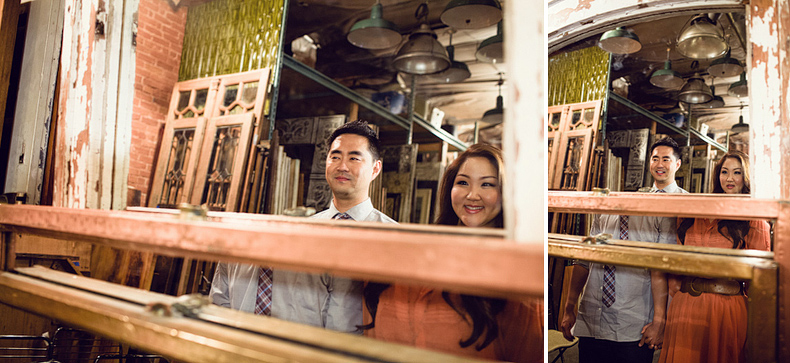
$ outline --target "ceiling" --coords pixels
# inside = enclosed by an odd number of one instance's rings
[[[635,53],[623,55],[613,55],[611,80],[617,80],[623,91],[627,90],[627,98],[660,116],[666,113],[682,112],[688,110],[688,104],[678,104],[677,97],[680,89],[663,89],[650,84],[650,77],[654,71],[663,68],[667,55],[667,47],[673,68],[686,80],[698,72],[708,84],[715,86],[715,95],[722,97],[725,104],[723,108],[708,109],[692,106],[692,118],[698,118],[698,122],[707,124],[710,128],[710,132],[720,137],[737,122],[743,105],[743,117],[748,124],[748,97],[740,98],[730,96],[727,92],[730,85],[739,80],[738,76],[723,78],[710,76],[706,70],[713,60],[704,60],[694,61],[678,53],[675,46],[679,33],[691,16],[685,15],[655,20],[626,27],[637,35],[642,45],[641,50]],[[731,49],[731,57],[745,64],[747,54],[739,37],[745,34],[745,15],[741,12],[728,14],[710,14],[722,27]],[[650,121],[643,117],[636,117],[634,112],[612,101],[607,127],[618,128],[649,127]],[[599,33],[562,49],[558,53],[580,49],[596,45],[601,34]],[[732,135],[732,142],[739,142],[748,137],[748,133]]]
[[[398,76],[398,72],[390,65],[400,46],[382,50],[369,50],[356,47],[346,40],[346,34],[355,22],[370,17],[370,11],[376,0],[290,0],[284,44],[290,44],[293,40],[307,35],[318,44],[315,69],[363,95],[368,96],[378,92],[399,91],[410,93],[411,77],[407,75]],[[434,106],[445,112],[444,124],[454,124],[459,131],[473,129],[475,121],[479,121],[485,111],[494,108],[498,91],[497,84],[500,72],[504,72],[504,63],[484,63],[476,60],[475,51],[482,41],[496,34],[496,26],[471,30],[454,30],[442,23],[439,17],[450,0],[380,0],[383,7],[383,18],[394,23],[400,28],[403,45],[411,32],[419,27],[420,23],[415,17],[415,11],[420,4],[428,3],[428,23],[443,46],[449,45],[452,32],[452,44],[455,48],[455,61],[465,62],[473,75],[463,82],[454,84],[440,84],[419,75],[416,80],[416,98],[426,102],[428,112]],[[500,0],[501,5],[506,7],[506,1]],[[283,83],[282,87],[289,87]]]

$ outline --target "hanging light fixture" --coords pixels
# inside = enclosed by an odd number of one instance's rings
[[[485,112],[483,116],[481,121],[486,123],[489,125],[493,125],[501,123],[503,120],[503,98],[501,94],[501,87],[503,83],[502,73],[499,73],[500,78],[498,82],[498,95],[496,101],[496,107]]]
[[[642,48],[641,42],[636,34],[624,27],[619,27],[613,30],[610,30],[604,33],[599,40],[598,46],[605,51],[616,54],[629,54],[637,52]]]
[[[737,75],[743,72],[743,68],[740,63],[737,59],[731,58],[729,49],[724,57],[714,60],[710,65],[707,70],[710,75],[718,77],[732,77]]]
[[[677,51],[686,57],[694,59],[712,59],[720,57],[726,53],[730,48],[724,36],[723,29],[712,20],[706,14],[701,14],[693,17],[689,20],[679,34],[676,47]]]
[[[691,104],[701,104],[709,101],[714,98],[709,87],[705,82],[697,73],[686,82],[678,96],[679,100]]]
[[[497,0],[451,0],[448,4],[440,17],[441,21],[450,27],[458,29],[475,29],[488,27],[499,22],[503,18],[501,6]]]
[[[451,63],[450,67],[445,70],[429,76],[431,78],[443,83],[458,83],[470,77],[471,73],[468,67],[465,63],[456,61],[454,59],[454,47],[452,44],[452,36],[454,31],[450,29],[450,34],[449,43],[451,44],[446,47],[449,59]]]
[[[393,67],[399,71],[410,74],[417,75],[423,75],[435,73],[445,70],[450,66],[450,60],[444,47],[438,41],[436,35],[427,24],[428,12],[428,7],[426,3],[421,3],[415,12],[415,16],[418,20],[424,17],[424,21],[417,30],[410,35],[408,41],[402,45],[393,61]]]
[[[358,47],[366,49],[384,49],[393,47],[401,43],[402,37],[398,28],[395,24],[382,18],[383,8],[379,0],[375,4],[372,9],[370,18],[364,19],[357,22],[352,26],[347,36],[347,40],[352,44]]]
[[[670,48],[667,48],[667,59],[664,64],[664,67],[654,72],[650,79],[650,83],[658,87],[668,89],[677,89],[683,85],[683,80],[678,73],[671,68],[671,63],[669,56]]]
[[[748,96],[748,84],[746,78],[745,72],[742,72],[740,76],[740,80],[730,85],[728,89],[728,93],[732,96],[740,98]]]
[[[715,95],[715,86],[710,86],[712,96],[714,97],[709,101],[698,105],[701,108],[710,109],[723,107],[725,103],[724,102],[723,98],[720,96]]]
[[[475,54],[477,60],[482,62],[491,63],[499,63],[503,62],[503,49],[502,20],[497,25],[497,34],[484,40],[479,46]]]
[[[745,123],[742,114],[743,105],[741,105],[739,118],[739,122],[732,127],[731,130],[732,133],[737,133],[748,132],[749,130],[749,125]]]

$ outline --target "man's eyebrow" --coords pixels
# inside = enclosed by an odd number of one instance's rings
[[[356,155],[360,155],[360,156],[364,154],[360,151],[356,151],[356,150],[354,151],[350,151],[349,154]]]
[[[341,154],[341,152],[339,150],[335,149],[333,150],[332,151],[331,149],[330,154]]]

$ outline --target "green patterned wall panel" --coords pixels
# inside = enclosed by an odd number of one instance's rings
[[[548,105],[550,106],[599,100],[605,98],[606,83],[609,64],[609,54],[596,46],[587,48],[550,57],[548,68]]]
[[[274,66],[280,38],[284,0],[215,0],[205,4],[189,8],[187,19],[179,77],[179,81],[225,74],[230,74]]]

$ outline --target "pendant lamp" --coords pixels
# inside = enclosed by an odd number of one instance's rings
[[[732,133],[737,133],[748,132],[749,130],[749,125],[745,123],[744,122],[742,114],[742,110],[743,106],[741,106],[739,118],[739,122],[732,127],[731,130]]]
[[[710,85],[711,93],[713,97],[710,101],[697,105],[701,108],[710,109],[723,107],[725,103],[724,102],[723,98],[720,96],[716,96],[715,93],[715,87]]]
[[[448,26],[457,29],[473,29],[484,28],[495,24],[502,20],[503,15],[501,6],[497,0],[451,0],[448,4],[440,17],[441,21]]]
[[[383,8],[378,0],[372,9],[370,18],[361,20],[354,24],[347,35],[347,40],[355,46],[366,49],[384,49],[396,46],[401,42],[402,37],[398,28],[395,24],[382,18]]]
[[[427,24],[423,23],[420,28],[411,34],[408,41],[401,47],[393,61],[393,66],[399,71],[410,74],[422,75],[436,73],[447,69],[450,65],[450,60],[444,47],[438,41],[436,35]]]
[[[605,51],[616,54],[629,54],[637,52],[641,50],[642,46],[637,35],[624,27],[619,27],[613,30],[610,30],[604,33],[599,40],[598,46]]]
[[[671,62],[669,56],[670,48],[667,48],[667,59],[664,64],[664,67],[654,72],[650,79],[650,83],[657,87],[668,89],[675,89],[679,88],[683,85],[684,81],[676,71],[672,70],[671,66]]]
[[[452,44],[452,33],[451,31],[449,41],[450,45],[446,47],[449,59],[451,63],[450,67],[445,70],[429,76],[431,78],[439,82],[448,83],[456,83],[461,82],[471,76],[471,73],[468,67],[465,63],[456,61],[454,59],[454,47]]]
[[[730,51],[727,51],[724,57],[714,60],[710,65],[707,70],[710,75],[718,77],[732,77],[737,75],[743,72],[743,68],[738,60],[730,57]]]
[[[713,59],[723,56],[730,48],[724,36],[723,29],[704,14],[693,16],[686,24],[678,36],[676,48],[679,53],[686,57],[694,59]]]
[[[678,96],[680,101],[691,104],[701,104],[710,101],[713,97],[710,88],[699,75],[697,72],[686,82]]]
[[[477,60],[482,62],[491,63],[502,63],[504,59],[503,56],[503,45],[502,22],[501,20],[497,25],[497,34],[484,40],[479,46],[475,54]]]
[[[748,84],[746,78],[745,72],[742,72],[740,76],[740,80],[732,84],[728,89],[728,93],[732,96],[740,98],[748,96]]]
[[[503,98],[501,94],[501,88],[503,81],[502,75],[500,72],[500,78],[498,84],[498,95],[496,101],[496,107],[485,112],[481,120],[489,125],[493,125],[501,123],[503,120]]]

